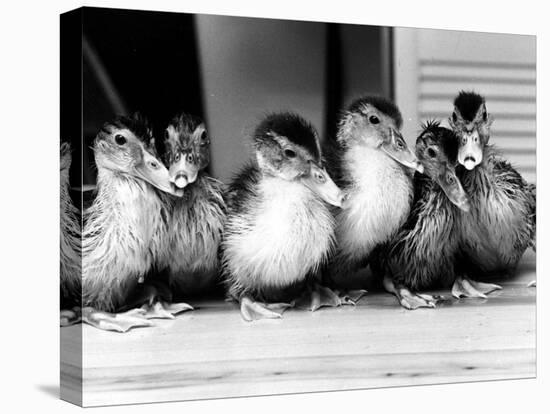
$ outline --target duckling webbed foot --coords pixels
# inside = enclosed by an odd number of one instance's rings
[[[350,305],[355,306],[358,301],[366,294],[366,290],[354,290],[343,292],[337,290],[333,290],[325,286],[315,283],[314,282],[313,286],[309,286],[305,292],[294,302],[294,306],[301,309],[306,309],[311,311],[315,311],[322,307],[336,307],[346,305]]]
[[[243,296],[240,301],[240,307],[241,315],[245,321],[249,322],[261,319],[275,319],[282,318],[282,313],[292,305],[288,303],[264,303],[255,301],[247,296]]]
[[[151,326],[154,324],[145,317],[145,310],[140,308],[118,313],[103,312],[91,307],[86,307],[82,309],[82,321],[99,329],[120,332],[126,332],[132,328],[137,327],[144,327]]]
[[[396,286],[390,278],[386,277],[384,279],[384,286],[388,292],[394,294],[397,298],[401,306],[409,310],[414,310],[420,308],[435,308],[438,302],[444,299],[444,297],[439,295],[433,295],[418,293],[414,293],[404,286],[400,285]]]
[[[159,300],[152,303],[148,303],[144,304],[141,308],[145,311],[144,316],[148,319],[174,319],[176,315],[182,312],[195,309],[192,306],[186,303],[171,303]]]
[[[190,310],[195,310],[192,306],[186,303],[172,303],[172,295],[168,287],[162,283],[156,282],[155,284],[143,283],[140,289],[129,302],[125,309],[142,306],[140,307],[144,312],[144,317],[147,319],[174,319],[176,314]]]
[[[60,312],[60,326],[68,326],[76,324],[80,322],[81,322],[81,311],[80,307],[74,307],[71,309],[62,309]]]
[[[444,298],[438,295],[433,295],[418,293],[414,293],[407,289],[400,289],[398,299],[401,305],[406,309],[413,310],[424,307],[427,308],[435,308],[438,302]]]
[[[466,297],[475,298],[487,298],[487,295],[497,290],[501,290],[503,288],[499,285],[488,283],[478,282],[474,281],[467,277],[458,277],[455,281],[452,288],[452,295],[456,298]]]

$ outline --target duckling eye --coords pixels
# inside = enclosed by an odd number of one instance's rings
[[[292,158],[296,157],[296,152],[292,150],[288,149],[285,149],[284,152],[285,156],[289,157],[287,158]]]
[[[380,121],[378,117],[373,115],[372,114],[369,118],[369,122],[372,124],[379,124]]]
[[[435,158],[436,154],[436,153],[432,148],[428,148],[427,153],[429,157],[434,158]]]
[[[447,180],[449,184],[453,184],[455,183],[455,179],[452,175],[448,175]]]
[[[181,153],[179,152],[177,152],[174,158],[175,162],[179,162],[179,161],[181,157]]]
[[[160,165],[155,161],[150,161],[149,164],[150,167],[154,169],[156,169],[160,168]]]
[[[318,182],[323,183],[327,180],[326,179],[325,176],[317,172],[315,174],[315,178]]]
[[[403,149],[405,148],[405,144],[400,140],[398,140],[397,139],[396,144],[399,149]]]
[[[115,141],[118,145],[122,146],[123,145],[127,142],[126,138],[122,135],[121,134],[117,134],[116,136],[115,134]]]

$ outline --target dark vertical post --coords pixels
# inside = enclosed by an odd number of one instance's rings
[[[341,43],[340,24],[334,23],[328,23],[326,33],[326,55],[325,68],[326,72],[325,81],[326,85],[325,94],[325,140],[330,139],[335,139],[337,127],[338,114],[342,104],[342,91],[343,87],[342,82],[342,58]]]

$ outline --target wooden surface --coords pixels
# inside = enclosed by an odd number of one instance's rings
[[[406,310],[399,307],[393,296],[380,292],[370,293],[355,307],[325,309],[315,312],[288,310],[282,320],[268,320],[246,323],[241,318],[236,305],[221,301],[193,303],[198,309],[178,316],[175,320],[155,320],[156,327],[136,329],[124,334],[101,331],[91,327],[78,325],[60,329],[64,351],[62,355],[62,387],[66,390],[64,398],[75,400],[81,390],[73,384],[80,376],[78,365],[82,362],[83,392],[82,404],[88,406],[334,390],[534,377],[536,373],[536,288],[526,288],[527,283],[535,278],[535,257],[529,252],[524,258],[515,278],[501,282],[504,289],[491,295],[488,299],[451,299],[450,292],[441,292],[448,298],[435,309]],[[82,339],[84,352],[81,359],[78,351]]]

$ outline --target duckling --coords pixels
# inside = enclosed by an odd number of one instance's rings
[[[253,143],[256,159],[242,169],[229,186],[226,196],[228,211],[221,248],[223,275],[230,298],[240,302],[242,318],[248,321],[265,318],[280,318],[283,311],[290,306],[304,307],[314,310],[321,306],[329,305],[336,306],[348,303],[350,299],[315,283],[317,271],[326,259],[333,245],[334,220],[326,203],[340,207],[343,201],[343,195],[324,168],[319,141],[315,129],[298,114],[282,112],[269,115],[257,126],[253,136]]]
[[[487,111],[485,99],[477,93],[460,91],[454,102],[454,110],[448,122],[460,139],[458,154],[458,173],[466,192],[471,200],[472,212],[462,216],[460,231],[462,236],[461,246],[465,259],[461,261],[464,265],[464,274],[473,274],[483,277],[499,273],[512,274],[515,270],[522,255],[529,246],[535,248],[536,226],[536,188],[532,185],[527,184],[520,174],[488,143],[493,118]],[[489,292],[482,289],[471,289],[469,279],[460,277],[452,290],[455,296],[484,296]],[[497,285],[488,284],[489,291]]]
[[[455,172],[458,150],[458,139],[450,129],[441,127],[439,122],[431,121],[422,126],[422,131],[417,139],[415,149],[417,157],[424,167],[424,174],[416,173],[414,177],[414,199],[409,217],[403,226],[388,244],[377,251],[373,261],[373,267],[379,275],[383,275],[383,284],[387,291],[396,295],[403,308],[435,307],[440,297],[416,292],[422,290],[451,286],[456,279],[455,270],[457,263],[460,239],[456,228],[460,219],[460,211],[469,212],[470,204],[465,192]]]
[[[335,211],[335,220],[336,250],[327,269],[326,276],[334,284],[342,283],[342,279],[365,265],[369,257],[376,247],[388,241],[403,224],[408,217],[413,196],[412,175],[411,171],[415,169],[421,172],[423,168],[407,145],[399,131],[402,125],[402,115],[395,104],[383,98],[374,96],[364,96],[354,101],[344,112],[339,122],[336,141],[326,143],[325,152],[329,171],[346,195],[346,203],[344,208]]]
[[[60,290],[61,306],[60,325],[63,326],[73,324],[79,321],[79,314],[81,291],[80,272],[81,274],[81,234],[80,215],[71,198],[69,191],[70,187],[69,180],[69,170],[72,162],[71,145],[67,142],[62,142],[60,146]]]
[[[211,177],[205,172],[210,160],[209,146],[210,140],[204,122],[198,117],[183,113],[173,119],[165,130],[163,159],[169,170],[170,181],[178,188],[184,191],[183,198],[167,194],[164,198],[167,207],[168,223],[169,251],[167,263],[171,290],[177,293],[188,295],[206,293],[215,286],[219,275],[219,258],[218,253],[226,211],[221,182]]]
[[[178,194],[171,185],[168,171],[158,159],[154,146],[154,139],[146,120],[138,115],[131,117],[119,117],[103,126],[95,138],[94,145],[95,162],[97,167],[97,194],[91,206],[85,211],[82,244],[82,296],[83,303],[82,320],[101,329],[114,330],[123,332],[133,327],[151,325],[144,309],[140,308],[118,313],[113,313],[125,308],[132,293],[151,271],[166,260],[163,256],[168,249],[167,218],[163,211],[163,204],[155,188],[174,194]]]

